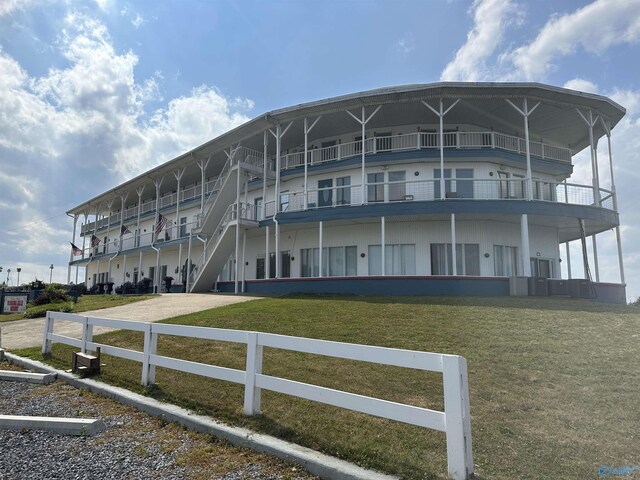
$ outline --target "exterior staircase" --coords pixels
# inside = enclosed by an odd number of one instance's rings
[[[202,256],[195,262],[189,277],[189,292],[200,292],[209,291],[235,247],[235,232],[237,228],[255,228],[259,225],[255,206],[243,203],[236,205],[238,178],[242,170],[254,177],[263,177],[263,158],[262,153],[242,147],[237,147],[229,156],[205,204],[205,208],[199,219],[198,228],[193,230],[195,235],[207,237]],[[273,177],[273,171],[269,169],[268,177]]]

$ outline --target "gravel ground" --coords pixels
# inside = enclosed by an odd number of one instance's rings
[[[102,418],[108,429],[92,437],[75,437],[35,431],[0,431],[0,479],[62,479],[66,480],[77,479],[211,479],[230,480],[251,479],[270,480],[274,479],[309,480],[314,478],[298,467],[267,456],[233,446],[209,436],[189,431],[175,424],[171,424],[87,391],[77,389],[59,381],[46,386],[0,381],[0,414]],[[5,364],[1,368],[18,370]]]

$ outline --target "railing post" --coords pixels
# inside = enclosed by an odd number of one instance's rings
[[[247,337],[247,353],[245,379],[244,410],[245,415],[252,415],[259,414],[261,409],[261,389],[256,387],[256,375],[262,373],[263,347],[257,343],[259,334],[255,332],[248,332]]]
[[[466,480],[474,471],[473,463],[469,411],[468,385],[466,361],[463,357],[455,355],[443,355],[443,382],[445,413],[446,437],[448,465],[448,475],[455,480]]]
[[[49,334],[53,332],[54,324],[54,320],[51,316],[51,312],[47,311],[46,314],[44,328],[44,335],[42,349],[42,355],[46,356],[50,355],[52,350],[52,342],[49,338]]]
[[[492,131],[491,134],[491,148],[494,149],[496,148],[495,136],[495,132]]]

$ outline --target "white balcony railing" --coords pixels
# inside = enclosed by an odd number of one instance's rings
[[[524,139],[496,132],[445,132],[443,139],[443,148],[448,149],[497,149],[522,154],[526,153],[526,144]],[[414,133],[369,138],[365,140],[365,154],[371,154],[399,151],[429,149],[440,149],[440,134],[431,132],[418,132]],[[361,154],[363,141],[359,140],[354,142],[339,144],[318,149],[308,150],[308,161],[310,165],[320,164],[325,162],[340,160]],[[547,145],[540,142],[530,141],[530,152],[532,156],[552,160],[570,162],[571,158],[571,153],[570,149],[557,146]],[[282,156],[281,161],[281,168],[285,170],[304,165],[304,152],[295,152]]]
[[[430,180],[366,183],[364,193],[360,185],[330,187],[308,190],[306,200],[303,190],[282,193],[279,211],[288,212],[367,204],[441,200],[440,179],[428,179]],[[482,200],[527,200],[527,187],[525,179],[445,179],[445,200],[465,199]],[[613,209],[613,199],[611,190],[601,189],[595,201],[593,186],[537,181],[533,183],[533,200],[591,206],[595,206],[598,200],[602,208]],[[276,210],[275,200],[265,204],[265,218],[271,218]]]

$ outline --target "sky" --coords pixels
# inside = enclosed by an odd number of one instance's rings
[[[640,0],[532,0],[379,0],[268,1],[264,0],[174,0],[142,1],[0,0],[0,249],[1,283],[11,268],[10,283],[16,284],[15,268],[22,267],[20,283],[48,278],[53,263],[53,281],[66,282],[73,221],[63,212],[264,112],[305,102],[386,86],[443,81],[534,81],[608,96],[626,108],[628,113],[612,132],[612,147],[621,226],[628,298],[640,297],[640,188],[640,23]],[[601,281],[620,282],[614,233],[608,231],[597,237]],[[589,151],[574,156],[574,183],[590,184]],[[605,138],[598,149],[600,172],[609,172]],[[571,253],[574,276],[581,274],[578,241]],[[600,174],[603,188],[610,187],[610,175]]]

